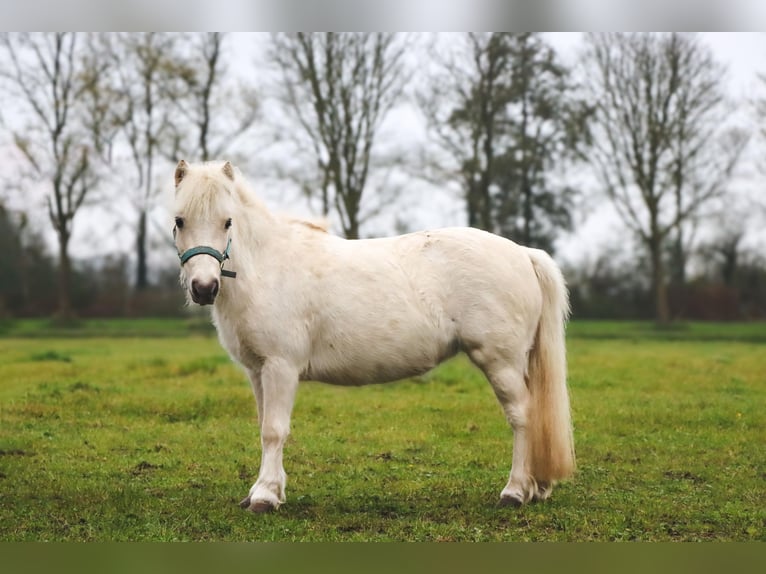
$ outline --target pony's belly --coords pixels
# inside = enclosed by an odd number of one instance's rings
[[[339,386],[360,386],[390,382],[422,374],[430,370],[434,365],[416,368],[398,369],[383,367],[365,369],[357,367],[347,369],[309,370],[300,378],[304,380],[311,380]]]
[[[314,358],[301,376],[302,380],[311,380],[345,386],[358,386],[390,382],[426,373],[443,361],[455,355],[460,350],[456,341],[451,341],[443,345],[434,345],[429,348],[390,350],[386,352],[376,352],[372,349],[362,355],[354,353],[333,353]]]

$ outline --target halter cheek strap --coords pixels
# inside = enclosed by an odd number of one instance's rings
[[[231,245],[231,238],[229,238],[225,250],[221,252],[209,246],[199,246],[193,247],[179,254],[179,258],[182,265],[186,263],[190,259],[195,256],[205,254],[213,257],[220,262],[221,268],[221,275],[225,277],[235,278],[237,274],[236,272],[223,269],[223,265],[226,260],[230,258],[229,253]]]

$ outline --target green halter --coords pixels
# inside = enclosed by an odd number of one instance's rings
[[[221,276],[235,278],[238,273],[223,269],[224,260],[230,259],[229,253],[231,245],[231,238],[229,238],[225,250],[221,252],[209,246],[197,246],[189,249],[182,253],[179,253],[179,258],[182,265],[194,256],[203,254],[210,255],[220,262],[221,268]]]

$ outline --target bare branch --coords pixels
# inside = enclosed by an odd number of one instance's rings
[[[8,57],[11,66],[1,73],[6,82],[3,87],[18,96],[27,113],[25,127],[12,135],[17,148],[30,165],[37,181],[47,181],[50,190],[46,198],[48,214],[59,243],[59,312],[63,317],[72,314],[69,290],[70,266],[68,246],[76,216],[96,184],[97,176],[89,158],[91,148],[95,147],[92,126],[83,119],[92,116],[92,110],[87,109],[81,96],[84,91],[84,78],[90,74],[87,59],[79,56],[82,34],[68,33],[7,33],[0,35],[0,47]],[[80,153],[73,153],[74,142]]]
[[[692,34],[588,34],[585,61],[592,99],[596,103],[596,143],[591,159],[597,169],[604,188],[624,222],[640,236],[651,256],[658,319],[665,322],[669,317],[665,281],[663,250],[669,236],[676,232],[676,252],[681,252],[685,226],[693,228],[702,208],[723,193],[747,141],[747,137],[736,137],[725,147],[715,145],[724,132],[722,76],[723,68],[715,62],[710,51]],[[684,256],[675,265],[684,265]]]
[[[383,117],[400,97],[405,81],[403,63],[405,40],[391,34],[312,33],[278,34],[273,37],[271,56],[281,72],[282,89],[281,98],[302,135],[310,143],[317,171],[315,187],[321,192],[323,213],[328,214],[331,208],[337,213],[346,236],[352,238],[359,236],[361,202],[373,160],[373,146]]]

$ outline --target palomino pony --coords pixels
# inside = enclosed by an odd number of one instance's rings
[[[344,240],[308,223],[280,217],[269,212],[229,162],[190,165],[181,160],[175,171],[175,239],[181,262],[181,279],[193,303],[212,306],[212,317],[223,346],[248,374],[257,403],[262,447],[260,473],[241,506],[256,512],[272,511],[285,501],[286,475],[283,468],[283,447],[289,432],[291,413],[300,379],[342,385],[358,385],[391,381],[423,373],[462,350],[485,373],[513,430],[512,468],[499,502],[516,506],[550,496],[554,483],[573,474],[575,461],[567,384],[564,330],[568,312],[568,295],[560,269],[545,252],[520,246],[499,236],[471,228],[438,229],[382,239]]]

